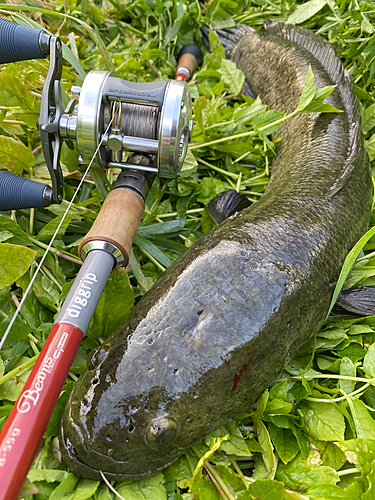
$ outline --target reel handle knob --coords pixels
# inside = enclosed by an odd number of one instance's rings
[[[42,207],[49,206],[52,202],[52,190],[50,186],[26,179],[14,174],[0,170],[0,211],[5,211],[26,208]]]
[[[119,187],[114,189],[108,194],[98,215],[91,229],[81,242],[78,250],[82,260],[87,252],[87,247],[90,247],[90,242],[94,243],[101,242],[113,245],[117,249],[122,253],[124,259],[123,266],[128,264],[131,246],[137,229],[144,210],[144,202],[143,198],[131,189]]]
[[[51,37],[42,30],[37,29],[25,26],[0,18],[0,64],[25,60],[46,58],[49,54],[49,42]]]
[[[179,54],[179,58],[177,68],[175,74],[175,79],[182,81],[189,81],[192,75],[196,68],[202,64],[203,60],[203,54],[201,50],[197,45],[193,44],[187,44],[180,50]]]

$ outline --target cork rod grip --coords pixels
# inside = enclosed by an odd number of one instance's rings
[[[178,62],[178,66],[181,67],[186,67],[190,72],[190,74],[194,73],[198,65],[196,57],[192,54],[186,53],[181,56]]]
[[[128,265],[130,251],[133,240],[144,210],[144,201],[140,196],[131,190],[124,188],[118,188],[110,192],[105,200],[101,209],[92,227],[88,233],[83,239],[79,247],[79,253],[81,256],[81,250],[83,246],[92,241],[104,241],[115,245],[122,253],[124,257],[124,266]]]

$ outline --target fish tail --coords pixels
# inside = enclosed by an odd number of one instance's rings
[[[222,29],[216,29],[215,31],[218,36],[220,41],[225,49],[230,52],[237,44],[240,39],[244,36],[249,33],[255,32],[255,29],[243,24],[236,24],[234,27]]]
[[[217,29],[214,30],[218,36],[221,43],[226,50],[227,57],[230,57],[230,52],[237,44],[240,39],[245,35],[251,32],[255,32],[255,29],[243,24],[236,24],[233,28]],[[210,25],[206,23],[206,26],[202,30],[202,39],[205,46],[210,51],[210,45],[208,35]]]
[[[344,68],[341,61],[336,54],[331,44],[322,38],[316,35],[312,32],[298,26],[272,20],[267,20],[264,25],[265,30],[264,35],[267,37],[279,37],[292,42],[305,49],[313,55],[322,65],[336,87],[341,96],[346,111],[351,122],[357,122],[359,119],[359,110],[349,74]]]
[[[330,43],[308,30],[302,28],[298,26],[272,20],[268,20],[264,25],[265,31],[263,36],[272,38],[279,37],[292,42],[307,50],[321,63],[333,83],[336,84],[336,90],[340,95],[346,112],[350,124],[349,131],[349,144],[346,164],[341,176],[331,188],[330,197],[334,196],[346,185],[355,166],[357,157],[363,155],[363,148],[360,124],[360,114],[359,109],[349,73],[344,68],[341,62]]]

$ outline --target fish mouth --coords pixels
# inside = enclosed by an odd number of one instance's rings
[[[119,462],[92,450],[92,453],[96,455],[99,462],[101,456],[107,464],[102,467],[97,469],[86,464],[81,458],[75,447],[68,437],[64,434],[64,430],[62,425],[60,440],[61,451],[64,461],[72,472],[78,476],[94,480],[102,480],[104,475],[107,480],[135,480],[150,476],[159,472],[171,465],[179,456],[174,457],[171,461],[155,468],[152,467],[152,461],[149,461],[137,464],[137,469],[144,472],[130,472],[128,473],[107,471],[110,461],[115,469],[130,469],[134,468],[135,463],[125,462]]]

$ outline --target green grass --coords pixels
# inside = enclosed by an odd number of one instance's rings
[[[248,411],[192,448],[167,470],[143,481],[117,483],[113,485],[124,499],[212,500],[223,499],[370,499],[375,494],[373,485],[375,441],[375,348],[375,318],[337,319],[330,317],[312,342],[292,360],[276,384],[269,388]],[[202,207],[219,192],[233,188],[257,202],[268,185],[275,145],[262,131],[269,123],[286,119],[273,111],[254,129],[253,118],[266,110],[262,104],[241,95],[242,74],[234,71],[215,37],[211,35],[212,54],[206,53],[204,63],[189,85],[194,102],[194,131],[190,151],[179,178],[172,180],[156,179],[149,194],[127,273],[115,272],[109,280],[106,293],[78,353],[29,477],[39,492],[29,485],[30,500],[86,499],[107,500],[115,498],[106,484],[76,478],[52,454],[54,439],[58,434],[59,418],[68,395],[85,365],[88,353],[108,337],[142,295],[191,244],[212,227]],[[65,63],[62,82],[67,95],[71,86],[81,84],[84,71],[115,68],[120,77],[137,82],[173,78],[176,54],[185,43],[201,43],[200,28],[210,21],[217,29],[241,21],[259,29],[268,18],[293,22],[312,30],[331,42],[351,76],[362,114],[362,126],[373,167],[375,156],[375,103],[374,96],[375,52],[375,3],[363,1],[339,2],[316,0],[305,2],[259,0],[237,2],[214,0],[207,4],[196,1],[135,0],[131,2],[72,0],[45,2],[26,0],[22,6],[0,4],[0,16],[27,23],[27,17],[60,37],[66,46],[65,55],[73,63],[72,53],[79,59],[72,65]],[[69,224],[60,233],[0,355],[0,422],[2,426],[47,336],[55,316],[79,267],[76,260],[79,241],[89,230],[115,172],[104,175],[94,171],[86,179],[69,214]],[[35,123],[48,60],[9,64],[0,71],[0,165],[10,171],[48,182],[48,175],[40,149],[40,139]],[[0,250],[14,251],[28,258],[38,252],[30,269],[8,268],[1,262],[0,279],[6,286],[0,292],[0,331],[2,335],[49,240],[50,234],[74,193],[82,175],[77,152],[64,149],[62,159],[65,182],[65,203],[42,210],[19,210],[9,218],[0,215],[0,246]],[[362,239],[347,259],[340,283],[349,286],[375,283],[375,239],[372,232]],[[122,311],[112,309],[119,298],[129,306]],[[25,162],[15,162],[13,158],[21,155]],[[106,316],[105,328],[98,327]],[[361,259],[351,268],[359,254]]]

